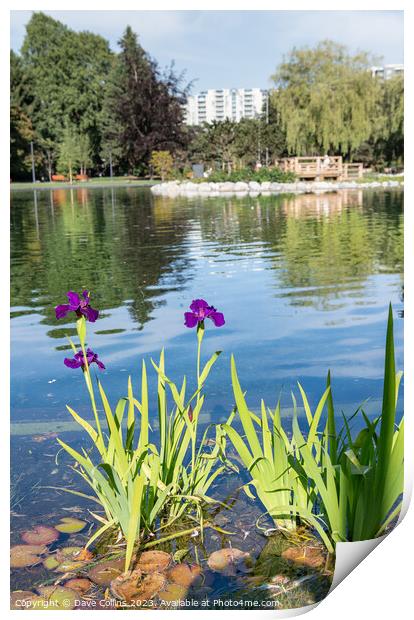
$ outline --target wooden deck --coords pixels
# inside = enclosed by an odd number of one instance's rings
[[[293,172],[299,179],[308,180],[326,180],[330,179],[341,180],[352,180],[362,177],[363,171],[363,163],[343,163],[342,156],[330,156],[328,157],[299,157],[285,158],[278,161],[277,164],[283,172]]]

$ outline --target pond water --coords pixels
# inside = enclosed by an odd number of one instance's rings
[[[324,391],[327,369],[331,369],[336,410],[351,414],[358,404],[369,398],[364,409],[372,416],[380,412],[387,306],[393,302],[397,366],[402,369],[403,353],[403,191],[345,191],[335,194],[234,198],[154,198],[148,189],[126,188],[82,189],[11,193],[11,327],[12,347],[11,384],[13,513],[12,540],[17,543],[22,527],[63,516],[62,510],[90,508],[87,502],[42,487],[72,484],[74,476],[66,466],[70,459],[56,460],[56,439],[43,433],[57,433],[72,444],[81,442],[65,408],[66,403],[89,418],[82,374],[64,367],[63,358],[69,353],[66,335],[74,336],[72,319],[55,321],[54,306],[65,301],[66,290],[90,289],[94,306],[101,310],[101,319],[89,327],[88,342],[108,367],[101,375],[107,392],[115,399],[124,396],[129,373],[137,380],[141,358],[156,358],[164,345],[168,374],[175,380],[185,374],[194,382],[196,345],[195,331],[183,327],[183,315],[194,298],[203,297],[225,314],[226,325],[219,329],[208,323],[202,351],[206,357],[216,350],[224,351],[208,379],[204,423],[225,421],[233,405],[229,367],[230,353],[236,356],[240,380],[252,410],[258,410],[261,397],[273,406],[281,393],[287,424],[291,411],[291,390],[296,390],[299,379],[313,405]],[[267,543],[252,527],[261,510],[240,497],[238,531],[250,532],[232,545],[262,553]],[[26,587],[46,577],[37,567],[13,574],[13,587]],[[238,478],[218,484],[220,494],[236,493]],[[329,582],[298,602],[320,597],[328,590]],[[212,535],[207,540],[207,551],[218,547]],[[220,583],[214,592],[228,591],[235,587]],[[150,388],[155,384],[155,372],[150,377]]]

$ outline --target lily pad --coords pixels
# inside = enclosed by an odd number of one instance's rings
[[[38,564],[42,561],[41,555],[47,553],[48,549],[43,545],[15,545],[10,550],[10,564],[12,568],[15,568],[31,566]]]
[[[161,551],[146,551],[141,554],[136,566],[136,568],[140,569],[143,573],[147,573],[162,572],[170,565],[171,561],[171,555],[165,552]]]
[[[160,601],[169,602],[178,602],[186,597],[188,589],[183,585],[176,583],[171,583],[166,586],[166,588],[160,592],[159,591],[158,597]]]
[[[325,564],[325,559],[320,548],[316,547],[297,546],[295,547],[290,547],[282,552],[282,556],[283,558],[295,563],[313,568],[318,568]]]
[[[91,561],[93,557],[92,553],[82,547],[65,547],[57,550],[56,557],[58,564],[55,569],[55,572],[63,573],[76,571],[83,567],[87,563]]]
[[[71,517],[63,517],[57,525],[55,525],[55,528],[58,532],[70,534],[80,532],[88,524],[84,521]]]
[[[211,554],[208,559],[208,565],[212,570],[227,576],[235,576],[239,571],[244,573],[250,571],[251,558],[250,554],[235,548],[223,548]]]
[[[33,599],[39,598],[35,593],[31,591],[21,590],[17,590],[10,593],[10,610],[20,610],[29,608],[30,604]]]
[[[59,532],[53,527],[40,525],[36,525],[32,530],[25,531],[21,536],[22,540],[26,543],[30,545],[47,545],[52,543],[56,541],[59,537]]]
[[[46,558],[43,562],[44,567],[49,570],[52,570],[59,566],[59,562],[54,554]]]
[[[78,595],[79,594],[72,589],[63,586],[45,586],[38,589],[39,593],[44,600],[44,608],[47,609],[68,609],[66,610],[74,609]]]
[[[111,582],[123,572],[125,563],[125,559],[121,557],[121,558],[109,560],[98,564],[91,568],[88,573],[88,577],[96,584],[100,586],[107,587],[111,584]]]
[[[147,574],[143,579],[141,570],[137,568],[132,571],[121,575],[112,581],[110,585],[112,594],[117,598],[128,603],[139,603],[153,599],[159,591],[163,589],[166,583],[166,578],[162,573],[154,572]]]
[[[179,564],[171,568],[168,572],[168,579],[173,582],[182,586],[188,588],[193,585],[201,582],[201,567],[198,565]]]
[[[92,586],[92,582],[87,578],[73,578],[65,582],[64,586],[83,594],[90,590]]]

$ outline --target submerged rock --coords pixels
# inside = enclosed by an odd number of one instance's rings
[[[167,569],[170,564],[172,559],[171,555],[165,552],[161,551],[146,551],[141,554],[137,563],[136,567],[144,573],[162,572]]]
[[[282,558],[298,564],[314,568],[318,568],[324,565],[325,561],[325,558],[320,547],[298,546],[296,547],[290,547],[282,552]]]
[[[177,583],[169,583],[163,590],[158,593],[158,597],[161,602],[178,602],[186,597],[188,591],[186,587]]]
[[[153,599],[159,591],[163,589],[166,583],[166,579],[163,574],[156,572],[152,572],[144,577],[140,569],[136,568],[134,570],[119,576],[112,581],[110,585],[111,592],[117,599],[131,603],[139,603]]]
[[[201,582],[201,577],[202,571],[199,565],[178,564],[169,570],[167,574],[169,580],[177,584],[187,587],[187,588],[191,586]]]
[[[80,578],[73,578],[64,583],[65,587],[71,588],[71,589],[79,592],[83,594],[90,590],[93,584],[88,578],[84,578],[78,577]]]
[[[213,552],[208,559],[208,565],[212,570],[228,576],[235,576],[239,572],[249,572],[251,569],[251,557],[249,553],[241,551],[235,548],[226,548]]]
[[[125,563],[125,559],[122,557],[116,559],[108,560],[100,563],[91,568],[88,572],[88,577],[96,584],[100,586],[107,587],[110,585],[111,581],[120,575],[123,571]]]

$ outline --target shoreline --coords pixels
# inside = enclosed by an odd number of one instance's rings
[[[254,181],[246,182],[223,182],[215,183],[206,181],[201,183],[170,181],[160,183],[151,187],[151,192],[155,195],[171,197],[182,196],[192,197],[197,196],[203,197],[236,196],[241,197],[245,196],[272,195],[291,193],[295,194],[312,193],[316,194],[344,190],[400,188],[404,187],[403,181],[390,180],[381,182],[376,181],[363,183],[354,181],[324,182],[309,182],[299,181],[291,183],[264,182],[260,183]]]
[[[111,181],[110,181],[84,181],[70,184],[69,182],[52,182],[38,183],[24,182],[20,183],[18,182],[10,184],[10,191],[18,191],[37,190],[42,191],[60,189],[74,189],[85,188],[89,189],[112,188],[118,187],[122,188],[129,187],[151,187],[161,182],[160,181],[154,180]]]

